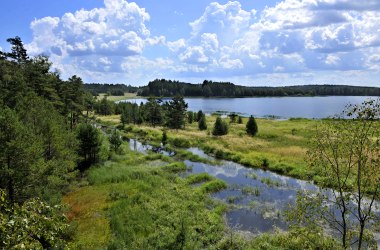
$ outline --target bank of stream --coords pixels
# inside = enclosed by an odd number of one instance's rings
[[[213,198],[220,200],[228,204],[230,209],[226,212],[226,219],[228,226],[234,230],[239,231],[249,232],[255,235],[267,232],[273,232],[278,229],[283,230],[287,230],[289,225],[285,219],[284,213],[290,205],[295,204],[298,191],[305,191],[317,193],[321,188],[309,181],[299,180],[291,177],[280,175],[271,171],[254,168],[249,168],[235,162],[223,160],[219,160],[207,154],[202,150],[195,147],[187,148],[187,151],[206,160],[208,163],[183,160],[187,167],[187,171],[183,175],[206,173],[224,181],[228,184],[228,188],[212,194]],[[146,154],[151,151],[169,156],[174,156],[176,151],[166,151],[164,147],[158,147],[143,143],[135,139],[129,139],[130,149],[136,151]],[[334,192],[330,189],[323,189],[322,192],[326,195],[332,197]],[[375,235],[379,246],[380,240],[379,235]],[[380,214],[380,210],[376,210],[376,214]],[[379,203],[375,206],[380,209]]]

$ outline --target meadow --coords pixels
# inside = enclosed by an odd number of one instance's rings
[[[258,126],[258,132],[256,136],[252,137],[248,135],[245,130],[245,124],[249,118],[243,118],[243,124],[233,123],[229,123],[229,133],[224,136],[213,136],[211,133],[216,117],[217,116],[207,116],[207,125],[208,129],[204,131],[199,131],[197,123],[187,124],[185,130],[174,130],[166,129],[169,143],[177,147],[198,147],[202,149],[206,152],[214,155],[218,158],[229,160],[242,164],[248,167],[256,167],[266,169],[290,176],[302,179],[313,179],[315,174],[309,169],[306,161],[308,146],[310,140],[320,121],[316,120],[304,119],[275,120],[271,119],[256,119]],[[124,135],[129,138],[138,138],[154,144],[161,142],[163,127],[138,126],[128,125],[124,129]],[[117,126],[120,122],[120,118],[117,114],[110,116],[99,116],[98,119],[101,123],[112,126]],[[225,118],[227,122],[230,120]]]

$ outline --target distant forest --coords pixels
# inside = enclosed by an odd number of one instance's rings
[[[143,96],[158,96],[171,97],[177,95],[187,96],[218,97],[244,97],[257,96],[261,97],[266,96],[343,96],[380,96],[380,88],[374,87],[364,87],[341,85],[308,85],[298,86],[276,87],[251,87],[235,85],[229,82],[215,82],[206,80],[201,84],[193,84],[182,82],[163,79],[157,79],[152,81],[146,86],[139,88],[138,95]]]
[[[123,96],[125,92],[130,93],[135,93],[138,91],[138,87],[134,87],[130,85],[118,84],[110,84],[90,83],[86,83],[88,84],[84,84],[84,88],[91,93],[96,96],[102,93],[106,93],[110,95],[117,96]]]
[[[147,86],[139,87],[135,87],[130,85],[118,84],[108,84],[90,83],[84,84],[84,88],[91,93],[96,96],[102,93],[106,93],[115,96],[122,96],[126,93],[137,93],[137,95],[142,96],[172,97],[177,95],[181,95],[187,97],[258,97],[273,96],[277,97],[286,96],[380,96],[380,88],[376,87],[365,87],[342,85],[308,85],[277,87],[255,87],[241,86],[228,82],[216,82],[204,80],[202,84],[194,84],[163,79],[158,79],[149,82]]]

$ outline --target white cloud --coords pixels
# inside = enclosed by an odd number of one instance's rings
[[[82,70],[93,70],[98,72],[105,71],[122,71],[121,63],[124,57],[128,57],[142,54],[146,46],[152,46],[161,44],[165,44],[165,36],[151,37],[150,33],[145,24],[150,18],[149,14],[135,3],[130,3],[125,0],[104,0],[105,7],[88,10],[83,9],[72,13],[66,13],[61,17],[46,17],[34,20],[31,24],[31,28],[33,32],[33,39],[31,43],[26,45],[30,54],[44,54],[49,55],[55,66],[62,71],[65,76],[72,72],[68,70],[66,66],[69,65],[76,67],[79,75]]]
[[[240,77],[258,74],[274,74],[281,72],[288,74],[295,72],[299,73],[318,70],[327,71],[373,70],[378,69],[375,56],[369,57],[368,51],[380,46],[380,12],[378,1],[367,0],[358,5],[346,0],[283,0],[274,6],[265,8],[260,14],[253,10],[243,10],[240,3],[236,1],[224,4],[212,3],[206,8],[202,16],[190,23],[192,31],[187,40],[180,39],[182,45],[170,50],[176,52],[181,62],[198,66],[202,68],[202,72],[208,72],[214,76],[231,75]],[[194,67],[186,67],[191,76],[191,70],[195,69],[193,76],[201,77],[199,69]]]
[[[216,2],[211,3],[206,9],[202,16],[196,20],[190,23],[192,30],[192,35],[195,37],[201,34],[206,33],[215,33],[225,41],[230,41],[234,39],[239,36],[242,32],[248,29],[250,24],[251,20],[255,13],[255,11],[246,11],[242,9],[240,2],[236,1],[231,1],[226,4],[222,5]]]
[[[209,59],[205,54],[204,48],[200,46],[193,46],[195,47],[190,47],[185,50],[184,52],[179,55],[180,60],[186,63],[193,64],[204,64],[210,61],[209,60]]]
[[[380,69],[380,2],[376,0],[353,1],[345,0],[280,0],[275,6],[267,7],[261,11],[244,9],[239,1],[230,1],[225,4],[214,2],[209,4],[197,19],[189,23],[191,30],[188,36],[172,41],[166,41],[165,34],[151,35],[146,23],[150,20],[150,16],[145,9],[124,0],[104,0],[105,7],[67,13],[60,17],[47,17],[35,20],[31,24],[34,39],[27,46],[28,51],[34,54],[43,53],[49,55],[55,67],[61,70],[66,76],[73,73],[91,78],[109,76],[137,80],[157,76],[179,78],[186,77],[190,79],[205,78],[256,79],[255,76],[276,81],[290,79],[295,75],[299,80],[303,77],[309,81],[321,79],[323,74],[333,76],[340,72],[342,78],[334,77],[347,84],[352,78],[347,78],[347,82],[342,81],[348,72],[355,72],[362,77],[366,73],[373,77]],[[145,47],[165,45],[167,55],[162,54],[161,49],[158,53],[160,57],[150,56]]]
[[[338,56],[329,54],[326,59],[325,62],[326,64],[331,65],[336,65],[340,62],[340,58]]]
[[[178,52],[181,49],[187,46],[186,45],[185,39],[180,39],[172,42],[168,42],[167,45],[170,51],[174,52]]]

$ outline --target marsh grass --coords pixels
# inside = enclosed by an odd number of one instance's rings
[[[254,239],[249,240],[227,229],[223,216],[227,208],[225,204],[210,198],[209,193],[216,192],[227,187],[226,183],[205,173],[193,175],[183,178],[179,177],[177,173],[186,170],[186,166],[181,162],[175,162],[164,157],[151,154],[145,155],[129,150],[128,145],[123,145],[123,155],[112,154],[110,160],[88,170],[84,181],[85,185],[76,187],[74,191],[64,196],[64,202],[69,206],[68,217],[77,229],[69,246],[73,249],[280,249],[290,247],[297,249],[306,246],[304,242],[306,238],[311,245],[325,249],[335,246],[331,240],[318,236],[310,239],[292,231],[288,233],[278,233],[273,235],[265,234]],[[246,192],[256,194],[256,190],[247,190]],[[230,198],[230,202],[235,202],[237,198]],[[150,131],[146,134],[154,135],[154,131]],[[227,153],[225,157],[235,157]],[[201,185],[195,187],[196,182]],[[250,204],[252,208],[256,205]]]
[[[257,135],[253,137],[247,135],[245,131],[245,125],[249,118],[243,118],[243,124],[233,123],[229,124],[229,134],[224,136],[215,137],[204,131],[199,131],[196,123],[187,124],[185,130],[167,130],[167,134],[169,143],[169,147],[175,144],[181,147],[190,146],[196,146],[220,159],[230,160],[239,163],[248,167],[261,168],[273,171],[282,174],[302,179],[313,179],[315,173],[309,169],[305,161],[309,141],[318,123],[318,120],[300,119],[279,120],[267,119],[256,119],[258,125],[259,131]],[[160,141],[163,128],[158,127],[154,128],[145,125],[137,127],[129,124],[126,129],[129,136],[136,136],[153,141]],[[103,117],[99,119],[109,124],[112,120],[114,125],[119,124],[119,118],[114,116]],[[212,128],[217,116],[207,116],[207,126]],[[180,155],[188,156],[182,151]],[[201,160],[194,158],[194,162]]]

